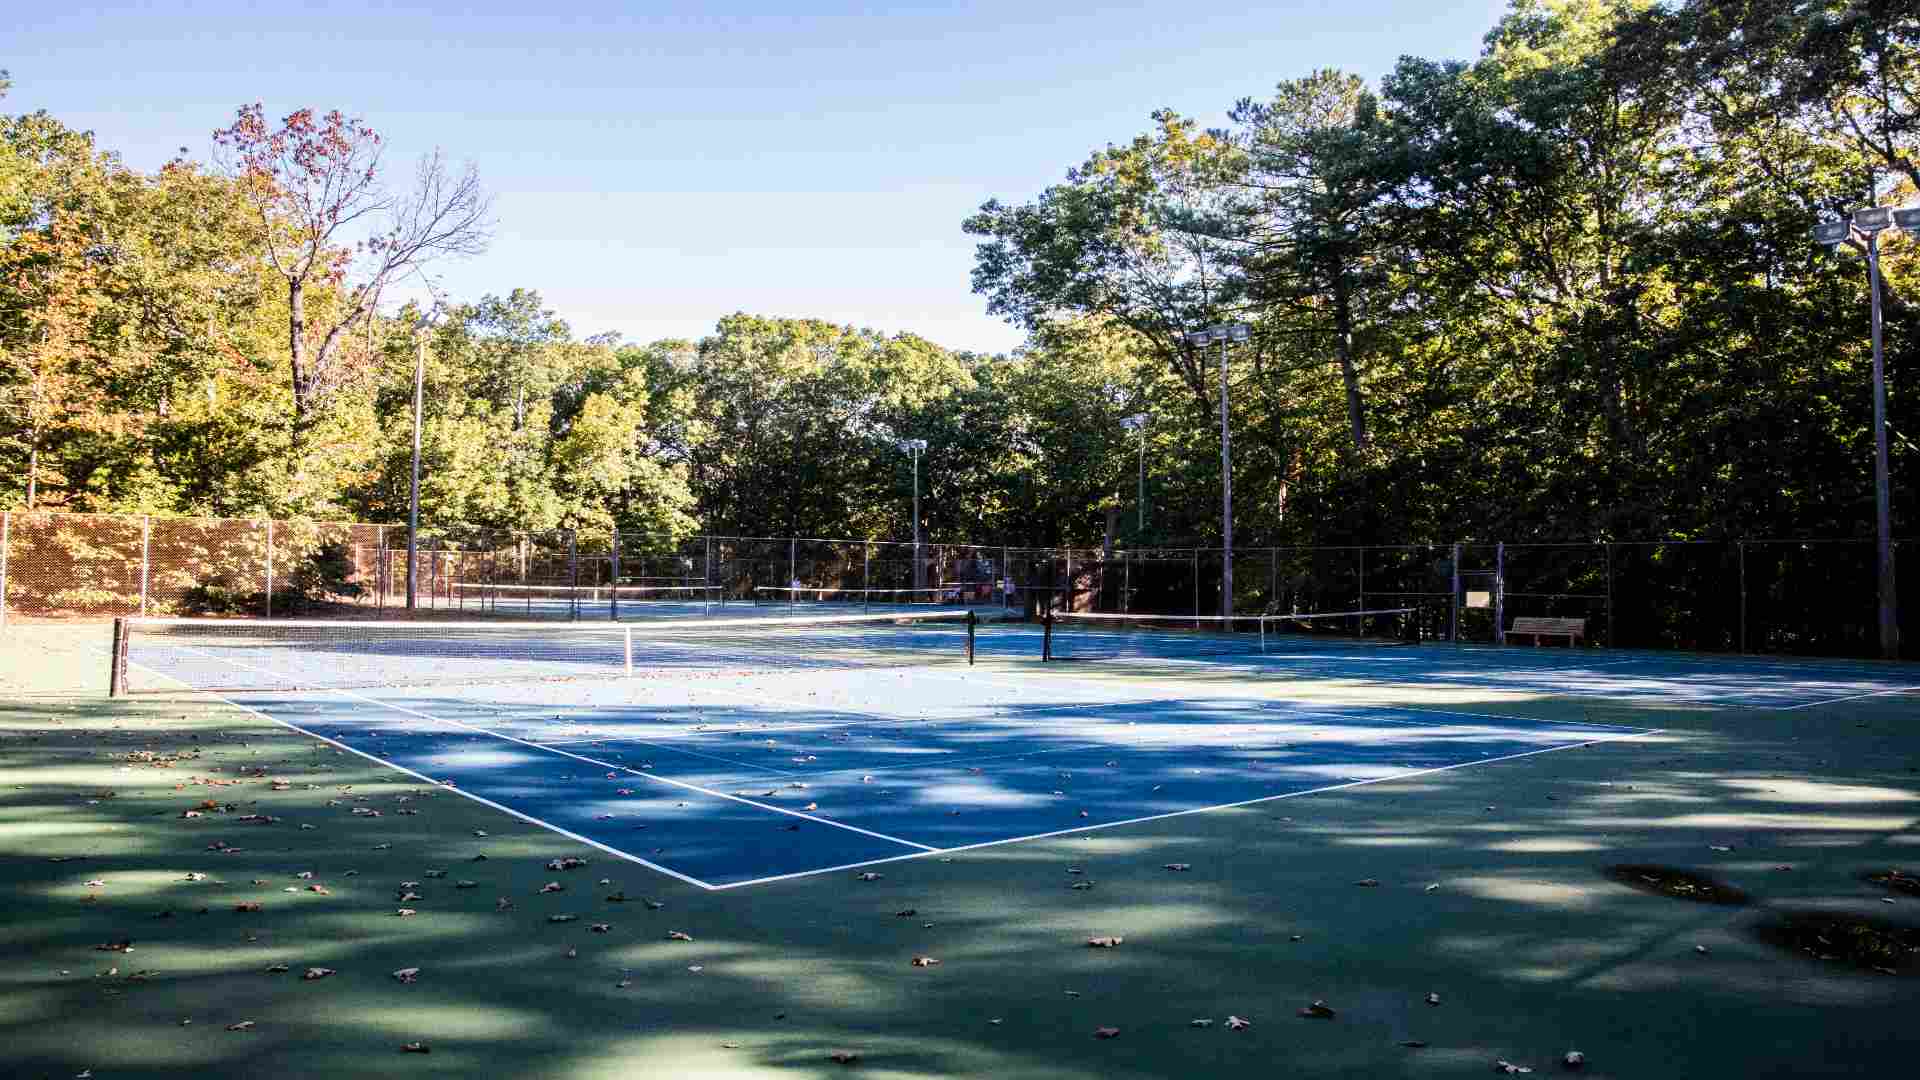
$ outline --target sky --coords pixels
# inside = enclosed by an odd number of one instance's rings
[[[730,312],[820,319],[890,332],[911,331],[951,348],[1005,352],[1022,338],[970,290],[973,244],[960,223],[984,201],[1027,202],[1095,151],[1147,131],[1153,110],[1166,107],[1217,126],[1237,99],[1268,96],[1276,82],[1333,66],[1377,81],[1403,55],[1470,60],[1506,0],[1173,0],[974,0],[970,3],[670,3],[606,0],[423,2],[246,0],[22,0],[0,26],[0,62],[15,84],[0,111],[47,111],[144,171],[185,150],[203,161],[239,105],[259,101],[274,119],[303,106],[360,116],[386,139],[389,175],[402,182],[420,155],[438,148],[457,163],[473,162],[494,200],[495,236],[487,254],[432,269],[438,290],[458,302],[530,287],[581,336],[612,331],[632,342],[701,337]]]

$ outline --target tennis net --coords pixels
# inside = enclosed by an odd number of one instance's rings
[[[935,587],[861,588],[760,586],[752,590],[756,606],[801,607],[856,607],[867,608],[883,606],[957,604],[961,602],[958,589]]]
[[[450,586],[453,600],[462,608],[491,611],[577,610],[606,609],[616,613],[624,607],[642,613],[650,609],[697,608],[703,613],[724,601],[724,587],[703,584],[594,586],[532,585],[479,582],[455,582]]]
[[[1396,608],[1363,611],[1232,616],[1191,616],[1096,613],[1055,613],[1048,617],[1043,635],[1042,656],[1047,660],[1135,659],[1178,659],[1211,655],[1279,653],[1342,647],[1409,644],[1417,640],[1415,608]]]
[[[115,621],[109,682],[112,695],[170,690],[293,690],[679,675],[972,662],[976,616],[964,610],[936,609],[925,612],[768,618],[686,619],[616,624],[559,624],[534,622],[254,621],[194,618],[126,618]]]

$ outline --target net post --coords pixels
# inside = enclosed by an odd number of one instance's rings
[[[1268,616],[1263,613],[1258,616],[1258,625],[1260,644],[1260,650],[1263,655],[1267,652],[1267,635],[1266,631]]]
[[[117,617],[113,620],[110,650],[110,662],[108,696],[114,698],[125,696],[126,690],[125,678],[126,674],[128,645],[126,619],[122,617]]]
[[[967,628],[966,649],[968,666],[973,666],[975,662],[976,632],[978,617],[974,611],[968,610],[966,624]]]
[[[631,627],[623,627],[623,662],[625,675],[629,677],[633,676],[633,632]]]
[[[1052,660],[1052,642],[1054,622],[1052,613],[1050,609],[1043,609],[1041,617],[1042,629],[1042,658],[1043,662]]]

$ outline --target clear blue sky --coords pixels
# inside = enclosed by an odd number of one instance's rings
[[[488,255],[438,271],[455,300],[532,287],[582,335],[613,330],[635,341],[702,336],[726,312],[815,317],[889,331],[912,330],[951,347],[1003,351],[1020,340],[968,288],[973,249],[959,222],[988,197],[1024,202],[1095,150],[1141,133],[1162,105],[1217,125],[1233,102],[1319,67],[1339,67],[1376,80],[1402,55],[1468,59],[1506,6],[1504,0],[1139,0],[1123,3],[976,0],[972,3],[681,4],[626,0],[473,0],[469,3],[266,0],[94,0],[9,4],[0,53],[15,82],[5,112],[45,109],[147,170],[184,147],[201,159],[239,104],[260,100],[273,118],[305,105],[359,115],[387,137],[394,176],[403,179],[417,155],[438,145],[456,160],[473,160],[497,202],[498,234]]]

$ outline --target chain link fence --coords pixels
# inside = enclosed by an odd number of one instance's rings
[[[680,591],[703,606],[790,604],[794,587],[862,596],[890,592],[889,603],[973,604],[1033,617],[1044,609],[1178,615],[1219,613],[1224,552],[1211,548],[1097,549],[811,538],[520,531],[450,526],[421,529],[411,576],[404,527],[351,523],[0,511],[0,621],[99,619],[131,615],[225,615],[255,617],[621,618],[644,609],[620,598]],[[1854,539],[1429,544],[1237,548],[1233,554],[1234,612],[1313,613],[1413,607],[1422,638],[1503,644],[1516,617],[1549,616],[1584,620],[1587,642],[1604,647],[1842,656],[1877,656],[1875,544]],[[1909,573],[1901,589],[1905,650],[1920,656],[1920,583]]]

